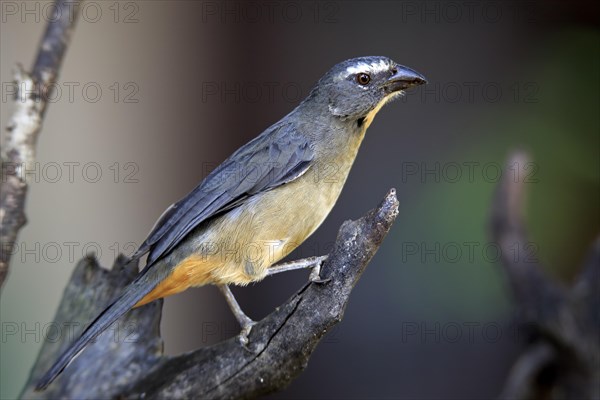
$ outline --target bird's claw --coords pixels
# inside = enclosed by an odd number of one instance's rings
[[[244,348],[248,349],[249,338],[248,337],[251,331],[251,330],[255,323],[255,322],[250,320],[243,324],[241,331],[238,336],[238,339],[240,343]]]
[[[319,262],[313,267],[309,277],[310,282],[319,284],[323,284],[328,282],[331,281],[331,278],[324,278],[324,279],[320,277],[320,271],[322,262]]]

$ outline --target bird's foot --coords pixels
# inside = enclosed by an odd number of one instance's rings
[[[249,338],[248,337],[252,329],[252,327],[257,323],[250,319],[251,318],[246,317],[243,322],[241,321],[240,320],[240,324],[242,328],[238,336],[238,339],[240,343],[244,348],[248,349]]]
[[[310,274],[309,279],[311,282],[319,284],[323,284],[328,282],[331,281],[331,278],[324,278],[324,279],[320,277],[320,273],[322,262],[323,261],[318,261],[312,268],[312,270]]]

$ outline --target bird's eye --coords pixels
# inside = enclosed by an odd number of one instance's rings
[[[394,75],[398,72],[398,69],[395,67],[393,67],[391,71],[393,76]]]
[[[364,73],[360,73],[356,75],[356,79],[358,83],[362,85],[366,85],[370,82],[371,78],[368,74]]]

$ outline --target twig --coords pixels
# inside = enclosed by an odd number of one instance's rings
[[[377,208],[358,220],[345,222],[341,227],[334,248],[321,269],[321,278],[330,279],[327,283],[308,283],[285,303],[253,327],[247,349],[235,338],[176,357],[167,357],[162,354],[162,343],[158,333],[161,305],[156,302],[132,311],[119,321],[115,331],[102,334],[97,342],[84,351],[45,392],[33,392],[32,387],[51,362],[68,344],[71,338],[63,338],[55,343],[45,343],[23,394],[23,398],[117,398],[121,399],[208,398],[250,398],[285,388],[305,368],[312,353],[327,331],[342,319],[351,291],[382,242],[398,214],[398,202],[393,188]],[[98,304],[105,304],[133,278],[135,266],[122,269],[123,260],[119,260],[110,272],[101,269],[92,258],[81,261],[67,287],[55,319],[59,323],[66,321],[90,321],[99,310]],[[115,332],[122,333],[116,337],[135,337],[134,343],[115,340]],[[127,331],[128,324],[136,329]]]
[[[7,132],[1,160],[0,205],[0,242],[3,246],[0,250],[0,289],[7,276],[13,247],[19,231],[27,223],[24,209],[28,186],[23,172],[34,166],[36,143],[41,129],[47,105],[47,100],[56,80],[77,18],[80,1],[56,0],[54,9],[57,14],[51,18],[39,47],[37,56],[30,75],[19,67],[15,77],[17,92],[15,100],[15,109],[6,128]]]

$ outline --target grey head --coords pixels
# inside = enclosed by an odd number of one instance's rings
[[[355,120],[361,122],[367,119],[367,125],[383,105],[401,94],[408,88],[426,83],[425,77],[419,73],[407,67],[400,65],[387,57],[377,56],[369,56],[350,59],[337,64],[320,79],[307,99],[316,100],[319,104],[327,103],[329,112],[334,116],[344,120]]]

